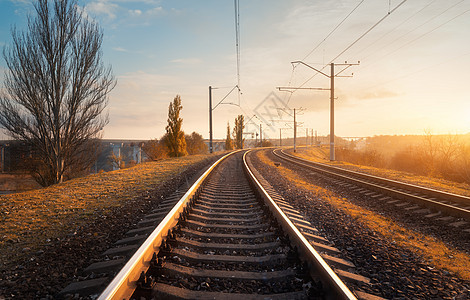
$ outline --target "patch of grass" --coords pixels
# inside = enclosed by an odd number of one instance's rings
[[[339,197],[334,193],[328,190],[305,181],[295,173],[281,165],[276,170],[284,177],[301,189],[306,189],[312,192],[317,197],[326,201],[334,207],[350,215],[358,221],[368,227],[372,230],[395,242],[400,246],[410,250],[426,260],[431,265],[438,268],[445,269],[456,274],[461,278],[466,280],[470,280],[470,255],[447,246],[442,242],[437,240],[433,237],[425,235],[415,231],[404,228],[397,224],[392,220],[376,213],[355,205],[344,198]],[[269,165],[273,165],[273,163],[262,151],[258,151],[257,155],[262,162]]]
[[[20,193],[0,196],[0,268],[15,260],[21,259],[21,253],[37,250],[52,240],[62,238],[68,234],[72,234],[76,229],[113,208],[121,206],[127,201],[140,197],[170,178],[186,169],[191,165],[210,157],[210,155],[195,155],[144,163],[131,168],[104,173],[97,174],[75,179],[46,188]]]
[[[361,172],[372,175],[421,186],[445,191],[451,193],[462,195],[470,197],[470,185],[463,183],[459,183],[443,179],[426,176],[420,176],[406,172],[374,167],[359,165],[338,161],[330,162],[328,159],[328,154],[326,150],[315,147],[313,148],[298,148],[297,153],[290,152],[290,153],[309,160],[333,165],[339,167],[354,171]]]

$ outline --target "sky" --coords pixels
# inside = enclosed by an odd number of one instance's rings
[[[280,130],[283,137],[292,136],[293,112],[295,107],[299,136],[314,130],[320,135],[330,134],[330,64],[356,63],[342,72],[344,66],[336,65],[335,72],[346,77],[335,77],[335,135],[345,137],[359,137],[381,135],[424,134],[425,129],[437,134],[462,134],[470,132],[470,37],[470,0],[249,0],[239,0],[239,57],[236,48],[235,2],[226,0],[171,0],[79,0],[80,9],[100,25],[104,33],[102,49],[104,63],[112,68],[118,84],[109,95],[109,123],[104,129],[104,139],[151,139],[161,137],[165,132],[169,104],[177,94],[182,98],[183,129],[186,133],[197,132],[209,138],[209,85],[212,88],[214,138],[226,138],[227,122],[232,129],[236,115],[244,114],[247,125],[245,129],[248,138],[262,127],[264,137],[278,138]],[[11,27],[26,31],[27,16],[35,13],[31,2],[24,0],[0,0],[0,48],[11,43]],[[3,82],[6,65],[2,55],[0,59],[0,86]],[[301,64],[292,64],[293,61],[302,61],[316,70]],[[236,89],[229,93],[239,82],[240,92]],[[293,89],[298,87],[326,89]],[[286,92],[278,87],[291,87]]]

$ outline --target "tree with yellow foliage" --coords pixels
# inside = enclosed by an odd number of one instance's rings
[[[174,102],[170,102],[168,116],[168,124],[166,127],[165,143],[168,148],[170,157],[179,157],[187,155],[185,135],[183,130],[182,132],[182,125],[183,119],[179,116],[182,109],[181,100],[180,96],[177,94],[173,101]]]

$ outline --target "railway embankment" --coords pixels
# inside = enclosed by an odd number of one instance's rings
[[[305,213],[306,218],[327,236],[343,254],[347,258],[359,267],[357,271],[371,279],[371,293],[387,298],[419,298],[466,299],[469,295],[470,285],[468,268],[468,233],[453,226],[449,226],[448,222],[421,217],[405,207],[379,201],[373,193],[360,194],[325,177],[316,175],[310,170],[301,168],[280,159],[269,152],[260,151],[255,162],[262,174],[269,174],[268,179],[275,189],[296,209]]]
[[[197,155],[144,163],[131,168],[77,178],[51,187],[19,193],[0,196],[0,298],[38,298],[52,296],[63,288],[67,281],[76,276],[82,267],[90,264],[99,254],[101,249],[105,249],[130,227],[134,226],[139,214],[150,209],[207,165],[216,160],[220,155]]]

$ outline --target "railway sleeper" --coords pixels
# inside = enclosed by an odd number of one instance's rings
[[[229,293],[217,292],[195,291],[190,290],[169,285],[161,283],[159,283],[157,288],[151,296],[156,298],[169,299],[214,299],[237,300],[245,300],[260,299],[261,297],[257,295],[241,293]],[[270,294],[262,295],[263,299],[284,300],[290,300],[303,299],[308,298],[307,291],[300,291],[298,292],[291,292],[279,294]]]

